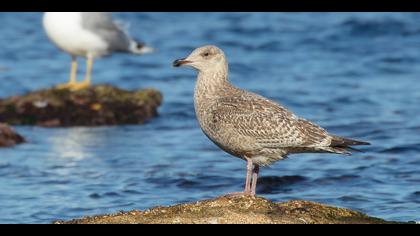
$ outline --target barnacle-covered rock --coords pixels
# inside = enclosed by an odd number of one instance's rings
[[[110,215],[97,216],[89,217],[67,221],[56,221],[55,224],[374,224],[397,223],[399,222],[390,222],[377,218],[371,217],[356,211],[334,207],[312,202],[298,200],[281,203],[276,203],[260,197],[243,196],[232,198],[222,197],[193,203],[183,204],[167,207],[158,207],[143,211],[122,212]]]

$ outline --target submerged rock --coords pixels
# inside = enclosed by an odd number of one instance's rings
[[[73,92],[68,90],[56,89],[49,89],[32,92],[25,95],[8,98],[0,101],[0,120],[13,125],[31,125],[51,127],[90,126],[129,124],[141,124],[153,117],[157,116],[157,109],[160,105],[162,101],[162,96],[160,92],[153,89],[147,89],[135,91],[130,91],[119,89],[109,85],[97,85],[85,90]]]
[[[158,207],[144,211],[121,212],[116,214],[90,217],[68,221],[61,221],[53,222],[56,224],[375,224],[396,223],[398,222],[389,222],[378,218],[370,217],[362,213],[346,209],[333,207],[313,202],[296,200],[283,203],[275,203],[269,200],[258,197],[242,196],[244,197],[231,198],[223,197],[194,203],[184,204],[167,207]]]
[[[0,147],[8,147],[12,146],[25,142],[25,139],[20,135],[15,132],[12,128],[5,124],[1,124],[0,122]]]

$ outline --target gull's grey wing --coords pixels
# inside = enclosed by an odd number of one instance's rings
[[[108,45],[109,50],[114,51],[128,51],[130,46],[131,39],[114,21],[112,17],[111,13],[105,12],[82,12],[82,24],[84,28],[100,36],[103,40],[107,42],[109,46]]]

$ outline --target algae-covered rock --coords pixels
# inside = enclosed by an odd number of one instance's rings
[[[73,91],[53,88],[29,93],[25,95],[8,98],[0,101],[0,120],[9,124],[16,125],[33,125],[51,127],[90,126],[128,124],[141,124],[153,117],[157,116],[157,109],[160,105],[162,101],[162,96],[160,92],[153,89],[146,89],[135,91],[130,91],[119,89],[109,85],[98,85],[85,90]]]
[[[1,124],[0,122],[0,147],[9,147],[25,142],[25,139],[20,135],[15,132],[12,128],[5,124]]]
[[[232,198],[222,197],[193,203],[177,205],[169,207],[158,207],[144,211],[121,212],[116,214],[90,217],[68,221],[58,221],[53,223],[60,224],[375,224],[396,223],[398,222],[390,222],[377,218],[371,217],[359,212],[346,209],[333,207],[313,202],[296,200],[283,203],[275,203],[269,200],[263,198],[247,196]]]

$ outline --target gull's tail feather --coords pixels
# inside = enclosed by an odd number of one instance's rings
[[[365,145],[369,145],[371,144],[367,142],[350,139],[336,136],[333,136],[330,147],[331,146],[348,146]]]
[[[145,54],[152,53],[156,50],[153,48],[148,46],[144,43],[139,41],[133,40],[131,42],[130,48],[130,52],[134,54],[142,55]]]
[[[350,151],[364,152],[360,150],[352,147],[350,146],[365,145],[370,145],[370,143],[362,141],[355,140],[346,138],[339,137],[334,135],[330,145],[331,152],[332,151],[336,153],[348,155],[351,155],[352,152]]]
[[[133,53],[134,54],[140,55],[154,52],[155,50],[151,47],[148,46],[144,43],[140,41],[136,40],[132,38],[129,32],[130,24],[127,22],[116,20],[114,22],[119,29],[124,33],[127,40],[129,40],[129,49],[128,47],[129,52]]]

